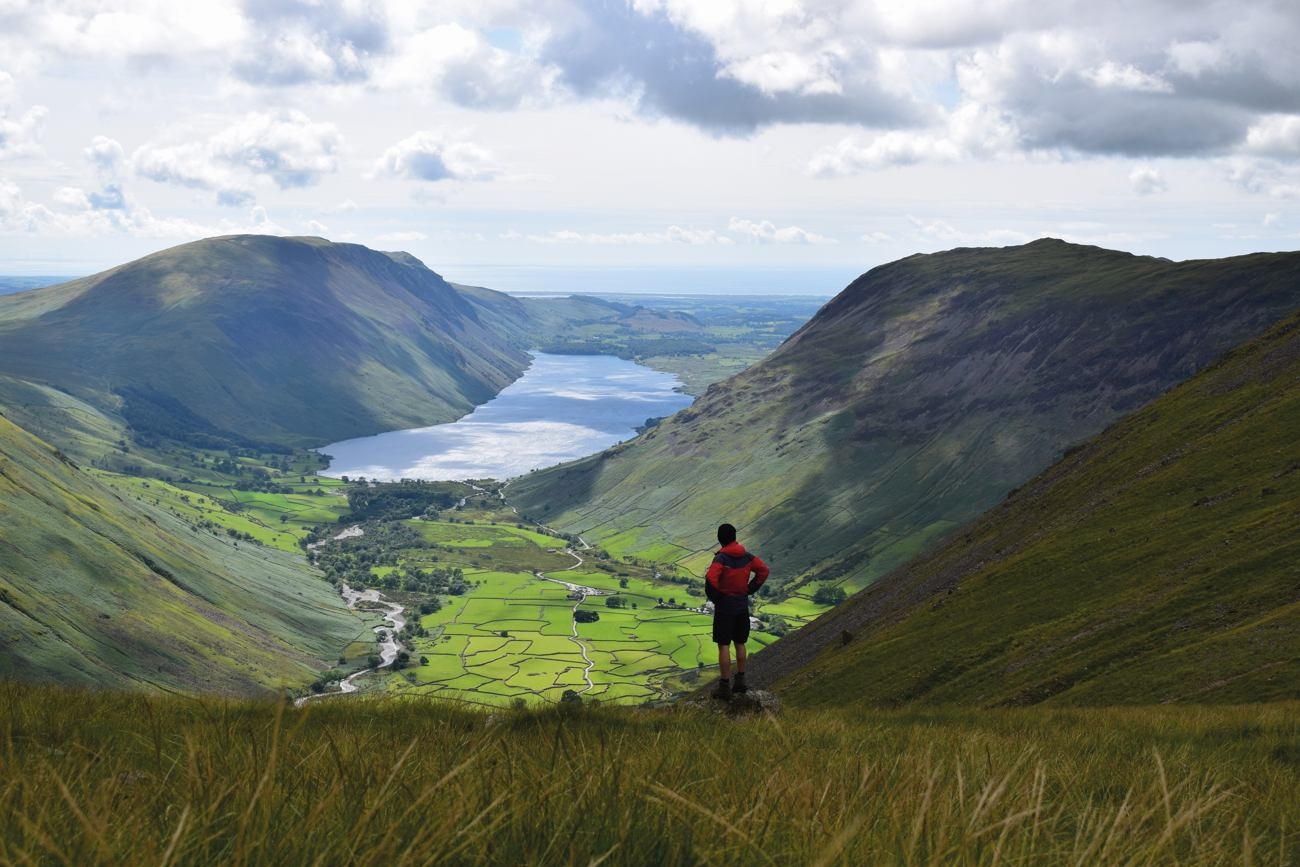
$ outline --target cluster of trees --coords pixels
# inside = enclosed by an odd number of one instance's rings
[[[815,592],[813,598],[814,602],[824,605],[837,605],[845,601],[847,597],[846,591],[842,587],[838,586],[822,585]]]
[[[279,494],[290,494],[295,492],[292,487],[275,483],[268,477],[264,479],[256,479],[249,481],[242,479],[236,481],[232,486],[234,490]],[[323,491],[318,491],[317,494],[323,494]]]
[[[397,483],[385,483],[351,488],[348,493],[350,514],[348,521],[392,521],[436,513],[455,505],[460,499],[445,483],[409,481],[405,480]]]
[[[763,625],[763,629],[770,634],[780,637],[785,635],[789,632],[791,627],[786,619],[778,615],[767,615],[761,613],[757,615],[758,619]]]
[[[460,595],[468,591],[469,585],[460,568],[419,568],[408,563],[399,567],[398,551],[435,548],[411,527],[400,522],[362,524],[362,535],[345,539],[310,552],[313,563],[323,570],[327,578],[335,583],[345,582],[353,586],[433,594]],[[304,545],[325,540],[338,529],[334,527],[316,527],[304,541]],[[372,568],[386,566],[394,568],[381,577],[373,575]]]

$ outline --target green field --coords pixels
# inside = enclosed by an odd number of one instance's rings
[[[692,579],[688,585],[658,575],[652,564],[614,560],[601,550],[568,547],[565,540],[515,520],[506,522],[499,498],[465,489],[467,505],[430,517],[361,524],[361,536],[331,541],[320,551],[327,574],[345,575],[348,584],[378,586],[389,598],[406,605],[413,622],[404,639],[406,663],[356,681],[366,691],[445,699],[477,705],[557,703],[570,691],[586,701],[637,703],[666,698],[715,675],[716,651],[710,639],[711,616],[696,609],[703,605],[702,582]],[[756,650],[776,639],[774,635],[754,630],[750,646]],[[594,622],[575,623],[575,608],[599,615]],[[580,600],[572,597],[568,584],[596,591]],[[433,602],[436,609],[421,615],[416,610]]]
[[[481,704],[557,702],[570,690],[587,699],[641,702],[666,695],[665,679],[697,671],[701,663],[712,664],[715,651],[708,642],[709,616],[700,613],[658,607],[657,598],[670,594],[686,598],[679,585],[666,585],[639,574],[621,579],[588,564],[545,572],[542,578],[529,569],[503,571],[476,568],[470,558],[483,549],[490,550],[495,560],[509,560],[518,567],[531,561],[540,569],[554,563],[557,539],[512,526],[422,523],[421,534],[455,550],[443,555],[443,564],[457,563],[472,587],[464,596],[450,598],[444,608],[419,620],[429,637],[414,638],[412,656],[419,664],[387,676],[387,689]],[[608,608],[605,596],[590,596],[578,603],[560,581],[611,592],[627,600],[629,608]],[[574,625],[574,606],[599,613],[599,621]],[[560,555],[565,566],[577,563],[571,555]]]
[[[267,546],[295,552],[299,550],[299,540],[311,526],[323,523],[334,523],[346,509],[346,500],[335,494],[316,496],[303,493],[277,494],[235,490],[215,485],[193,484],[183,487],[156,480],[99,472],[99,479],[123,495],[164,508],[192,524],[202,526],[219,535],[229,533]]]

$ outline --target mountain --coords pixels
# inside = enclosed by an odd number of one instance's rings
[[[379,431],[453,420],[494,396],[527,367],[525,312],[519,301],[487,290],[460,292],[412,256],[312,238],[228,236],[181,245],[84,279],[0,298],[0,374],[39,387],[53,388],[126,421],[137,435],[177,437],[201,445],[264,443],[311,446]]]
[[[343,604],[333,587],[295,555],[238,544],[193,529],[165,510],[119,496],[61,452],[0,416],[0,654],[0,677],[119,687],[249,694],[308,683],[366,628]]]
[[[713,529],[723,519],[738,525],[744,542],[773,564],[775,576],[804,597],[828,583],[857,591],[973,519],[1077,443],[1180,382],[1300,304],[1300,254],[1267,254],[1180,263],[1049,240],[1004,249],[965,249],[911,257],[874,269],[855,281],[763,362],[708,390],[695,404],[633,441],[588,459],[521,478],[510,485],[511,500],[525,513],[623,554],[679,563],[700,573],[714,546]]]
[[[1300,698],[1300,341],[1300,314],[1293,317],[1073,451],[930,554],[915,560],[755,657],[753,672],[759,684],[780,679],[791,701],[813,705],[926,703],[991,705],[1186,702],[1251,702]]]

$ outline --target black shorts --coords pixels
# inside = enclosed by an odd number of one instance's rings
[[[715,603],[712,636],[715,644],[745,643],[749,637],[750,625],[748,602],[747,597],[724,597]]]

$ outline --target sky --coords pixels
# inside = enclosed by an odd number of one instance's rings
[[[859,272],[904,256],[962,246],[1006,246],[1048,236],[1178,260],[1300,248],[1300,2],[1176,0],[857,0],[377,0],[203,0],[0,0],[0,274],[86,274],[198,237],[243,232],[308,235],[413,253],[449,279],[514,291],[741,291],[833,294]]]

